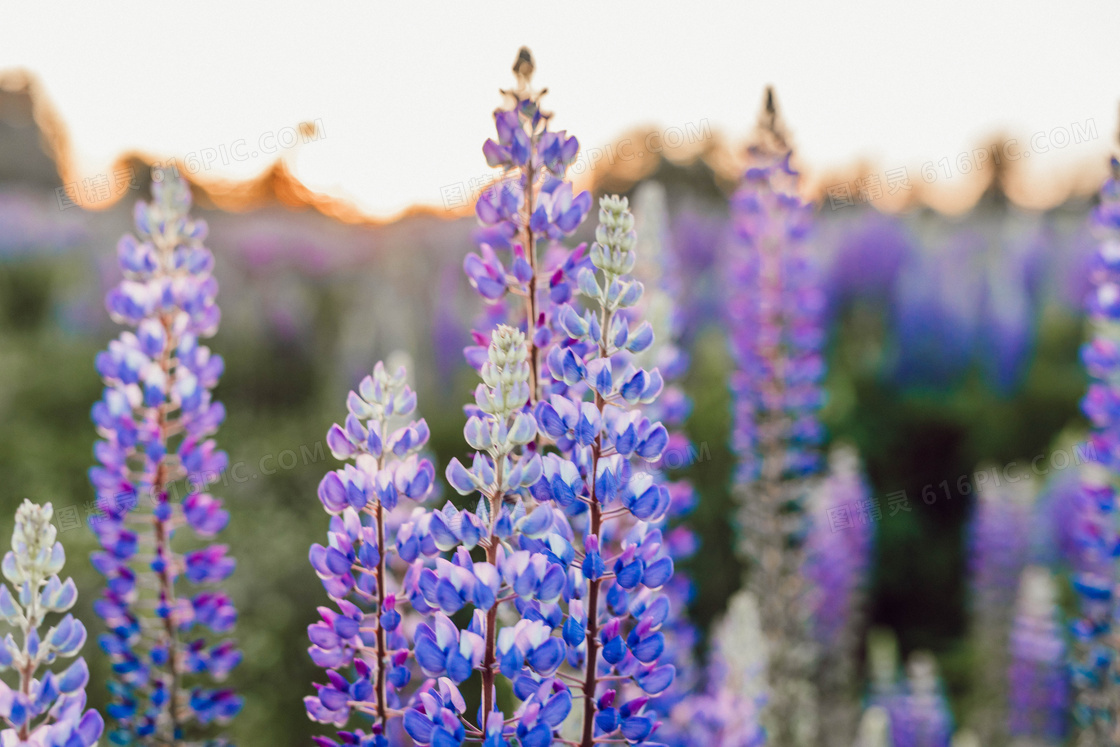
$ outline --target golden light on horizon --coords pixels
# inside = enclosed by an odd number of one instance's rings
[[[648,54],[661,40],[656,14],[573,2],[568,11],[592,35],[620,27],[609,48],[589,60],[576,40],[549,31],[560,20],[534,7],[511,14],[506,4],[442,10],[444,21],[416,34],[420,10],[369,7],[298,14],[203,3],[187,14],[125,1],[112,16],[77,7],[62,22],[41,9],[20,10],[22,33],[0,30],[0,70],[23,69],[33,77],[66,154],[59,167],[67,184],[109,176],[123,158],[184,166],[187,176],[216,194],[231,196],[263,181],[290,178],[300,197],[351,220],[388,220],[419,208],[454,216],[469,211],[469,196],[492,176],[480,158],[479,145],[490,133],[499,88],[510,84],[509,59],[521,42],[535,49],[538,80],[563,118],[555,124],[580,137],[591,182],[604,172],[637,174],[650,166],[619,159],[616,145],[636,132],[709,133],[707,142],[667,143],[674,158],[703,152],[717,168],[730,167],[750,130],[764,85],[776,84],[809,191],[823,202],[839,180],[907,170],[913,189],[884,195],[875,206],[894,211],[919,200],[947,212],[966,210],[990,178],[977,154],[997,131],[1025,143],[1042,132],[1095,133],[1024,157],[1012,168],[1011,193],[1024,206],[1044,207],[1097,185],[1114,138],[1118,72],[1106,19],[1120,20],[1120,8],[1086,3],[1102,20],[1089,32],[1033,23],[1029,4],[1022,15],[972,7],[969,25],[959,22],[962,3],[859,21],[831,7],[803,1],[772,12],[797,33],[739,41],[749,30],[749,12],[730,3],[713,3],[707,13],[714,23],[675,30],[672,55]],[[102,37],[151,39],[151,28],[176,28],[173,40],[143,44],[144,53],[133,57],[109,52]],[[946,39],[935,62],[912,45],[921,38]],[[985,48],[983,60],[958,59],[952,51]],[[115,196],[85,205],[94,210],[113,203]],[[993,38],[986,30],[993,24],[1008,31]]]

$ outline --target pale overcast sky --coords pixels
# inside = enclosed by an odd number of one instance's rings
[[[386,218],[414,204],[442,205],[442,188],[486,174],[480,143],[490,135],[497,88],[511,84],[510,66],[519,45],[529,45],[537,58],[536,84],[547,86],[557,125],[578,136],[585,147],[604,145],[635,126],[711,128],[740,139],[751,129],[765,84],[774,83],[807,172],[818,175],[862,159],[885,169],[908,166],[914,179],[923,162],[954,161],[997,131],[1019,137],[1024,144],[1043,132],[1029,165],[1042,178],[1053,179],[1076,164],[1101,159],[1112,148],[1120,99],[1120,3],[1114,2],[819,2],[520,2],[269,3],[197,2],[0,3],[0,69],[25,68],[37,75],[68,128],[84,174],[104,171],[116,155],[131,148],[162,156],[237,149],[245,161],[218,156],[198,178],[244,178],[260,172],[276,157],[265,152],[286,129],[302,121],[320,121],[325,138],[302,146],[291,160],[300,179],[312,189],[350,198],[368,214]],[[1075,126],[1097,139],[1042,151],[1051,131]],[[935,185],[949,188],[956,173]]]

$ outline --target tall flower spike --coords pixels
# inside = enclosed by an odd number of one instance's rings
[[[476,453],[470,467],[452,459],[445,476],[459,494],[481,496],[475,513],[448,506],[416,525],[425,545],[437,550],[416,561],[407,581],[414,607],[430,612],[433,621],[417,633],[416,660],[430,680],[405,715],[405,730],[419,744],[455,744],[474,739],[486,745],[548,745],[558,739],[577,698],[583,701],[580,719],[563,737],[585,747],[607,740],[646,743],[659,727],[659,716],[645,705],[672,685],[675,668],[663,661],[670,604],[662,589],[672,577],[673,563],[660,528],[671,502],[669,491],[636,465],[658,463],[669,438],[665,427],[646,418],[637,407],[652,403],[663,388],[659,371],[636,368],[628,358],[649,348],[653,336],[648,324],[633,325],[625,313],[641,300],[642,285],[626,274],[634,265],[633,217],[624,198],[605,198],[601,204],[601,240],[592,253],[594,266],[581,269],[578,288],[594,305],[583,314],[567,303],[556,307],[556,318],[565,343],[550,349],[544,370],[552,377],[549,402],[531,403],[532,357],[524,331],[501,325],[491,334],[464,436]],[[481,670],[481,708],[477,722],[465,717],[458,687],[474,669]],[[519,704],[511,715],[498,709],[497,677],[507,679]],[[467,607],[474,608],[468,626],[460,630],[449,617]],[[485,551],[484,561],[469,554],[476,545]],[[454,552],[450,562],[437,552]]]
[[[812,524],[806,545],[805,574],[810,586],[807,596],[813,636],[818,646],[815,680],[819,691],[819,717],[821,744],[848,747],[857,729],[856,718],[858,713],[855,683],[862,616],[877,508],[863,475],[858,455],[852,447],[835,447],[830,454],[828,475],[813,489],[811,497]]]
[[[570,252],[561,243],[581,225],[592,205],[590,192],[574,193],[566,172],[578,156],[579,142],[564,131],[548,130],[552,115],[541,110],[541,98],[546,91],[533,91],[529,86],[534,65],[529,50],[522,47],[514,66],[518,88],[503,92],[510,100],[510,107],[494,111],[498,140],[488,139],[482,148],[489,166],[502,169],[501,177],[480,195],[475,208],[481,227],[476,237],[480,252],[468,254],[463,267],[473,287],[489,303],[506,305],[495,319],[523,329],[529,346],[530,394],[534,402],[549,393],[543,389],[549,381],[543,369],[548,350],[559,340],[553,319],[556,306],[571,300],[576,273],[586,262],[583,245]],[[477,335],[478,345],[466,349],[467,360],[478,367],[486,356],[485,335]]]
[[[106,304],[113,320],[130,327],[97,356],[97,368],[106,385],[101,399],[91,411],[100,439],[94,449],[99,465],[90,469],[100,515],[91,520],[103,551],[93,554],[93,565],[107,579],[106,591],[94,607],[109,629],[99,640],[114,665],[109,716],[118,724],[111,737],[116,744],[176,744],[189,737],[187,725],[193,720],[201,737],[209,724],[226,722],[241,709],[241,699],[231,690],[190,684],[191,675],[207,673],[220,682],[242,658],[230,640],[211,640],[207,632],[222,637],[232,630],[237,614],[228,597],[213,586],[228,577],[235,567],[224,545],[199,546],[181,555],[171,548],[176,530],[188,525],[199,540],[209,540],[226,526],[228,514],[207,488],[229,464],[211,437],[225,417],[224,407],[210,398],[224,363],[199,341],[214,334],[219,322],[212,253],[202,245],[207,224],[189,217],[190,188],[170,173],[153,185],[153,202],[137,204],[134,215],[137,236],[124,235],[117,248],[124,280],[108,294]],[[181,596],[184,581],[201,588],[191,596]]]
[[[538,425],[537,438],[521,447],[526,454],[554,447],[560,454],[548,454],[529,497],[518,494],[510,511],[528,511],[524,527],[500,517],[494,528],[502,540],[524,549],[513,575],[530,560],[531,580],[555,566],[568,577],[560,599],[520,597],[521,626],[532,622],[533,636],[500,630],[497,642],[504,676],[516,675],[515,695],[524,702],[511,729],[520,740],[545,738],[563,705],[572,702],[567,683],[579,680],[583,723],[568,738],[588,746],[598,739],[646,740],[657,728],[656,714],[643,713],[649,696],[662,694],[673,681],[674,668],[659,661],[666,642],[660,629],[668,616],[668,598],[659,590],[672,576],[672,561],[659,529],[672,501],[667,490],[631,465],[657,462],[669,440],[665,428],[629,408],[653,402],[662,388],[661,374],[625,363],[626,356],[646,350],[654,338],[649,324],[632,327],[625,313],[641,299],[642,285],[623,275],[633,269],[633,218],[624,199],[605,200],[600,213],[601,231],[594,261],[581,246],[569,253],[559,242],[579,226],[591,206],[588,192],[575,196],[564,177],[579,148],[573,137],[547,131],[548,115],[540,111],[538,94],[526,91],[531,60],[524,49],[517,66],[522,88],[514,92],[515,108],[494,113],[499,137],[483,147],[489,161],[512,177],[479,198],[481,255],[469,255],[464,266],[476,289],[489,300],[523,296],[525,310],[491,316],[525,327],[530,368],[529,404]],[[453,464],[447,477],[462,494],[476,488],[484,495],[478,514],[484,514],[495,476],[487,472],[495,457],[479,454],[471,470]],[[556,678],[529,661],[552,662],[552,639],[561,641],[569,665],[580,672]],[[476,334],[477,347],[467,349],[468,360],[478,369],[485,361],[489,336]],[[569,304],[577,290],[599,308],[582,314]],[[482,671],[489,678],[492,644],[487,639]],[[494,631],[476,608],[476,630]],[[510,250],[508,272],[494,251]],[[494,720],[484,716],[487,739],[493,738]],[[608,264],[629,254],[628,264]],[[542,567],[533,554],[544,554]],[[521,582],[528,591],[537,584]]]
[[[976,506],[969,533],[972,620],[972,635],[976,649],[975,675],[980,694],[974,713],[974,727],[982,744],[999,744],[1007,741],[1007,680],[1005,676],[1009,666],[1008,647],[1015,610],[1016,591],[1019,579],[1028,561],[1030,537],[1030,509],[1035,493],[1030,480],[996,486],[988,484],[979,484]]]
[[[424,557],[415,562],[406,582],[413,607],[432,616],[417,632],[415,654],[421,670],[431,678],[405,715],[404,729],[419,744],[458,744],[468,737],[490,746],[506,744],[515,735],[524,744],[549,744],[571,707],[571,695],[554,674],[564,658],[564,645],[555,629],[566,576],[560,559],[572,557],[560,547],[566,541],[552,536],[553,514],[548,505],[526,511],[528,488],[542,478],[541,460],[535,453],[517,453],[537,438],[537,421],[525,408],[530,396],[530,356],[523,331],[500,325],[492,335],[463,436],[476,453],[470,468],[453,458],[445,472],[450,485],[462,495],[480,494],[476,512],[458,510],[450,503],[416,523],[416,531]],[[481,707],[476,723],[466,718],[459,687],[476,669],[480,671]],[[496,680],[500,675],[514,682],[514,694],[525,704],[509,716],[498,709]],[[469,624],[461,631],[449,618],[466,607],[474,608]],[[477,546],[485,551],[485,560],[473,560],[469,552]],[[451,552],[451,561],[438,555]]]
[[[589,253],[592,266],[581,269],[577,277],[579,291],[592,306],[581,314],[568,303],[557,309],[557,320],[568,340],[548,352],[548,370],[568,388],[535,408],[542,431],[560,452],[544,457],[544,478],[532,491],[539,501],[551,500],[561,510],[573,536],[582,536],[583,556],[572,584],[574,597],[564,629],[571,663],[581,666],[579,694],[583,701],[583,721],[577,744],[588,747],[596,741],[618,739],[633,743],[647,740],[658,728],[657,710],[645,710],[649,698],[665,693],[676,677],[662,628],[670,617],[671,601],[664,588],[674,575],[671,549],[661,529],[673,499],[653,465],[659,464],[670,439],[664,425],[651,419],[641,406],[654,404],[664,387],[661,372],[637,367],[633,359],[653,344],[652,325],[632,318],[644,292],[642,284],[628,275],[636,264],[634,221],[626,199],[615,196],[601,198],[596,240]]]
[[[767,707],[767,726],[776,747],[789,747],[812,739],[799,725],[811,722],[805,714],[815,709],[808,680],[811,661],[801,576],[807,478],[819,469],[818,445],[823,433],[816,416],[821,404],[823,294],[816,268],[803,243],[812,208],[797,197],[797,173],[790,167],[790,152],[780,129],[772,95],[768,93],[762,127],[748,153],[749,165],[740,188],[730,200],[737,245],[729,260],[727,309],[731,350],[735,366],[731,387],[734,399],[733,448],[740,460],[734,488],[742,506],[740,518],[744,553],[752,563],[748,583],[762,605],[762,627],[769,644],[772,697]]]
[[[0,673],[11,669],[19,679],[15,690],[0,679],[0,716],[7,728],[0,732],[0,744],[51,747],[92,747],[101,736],[105,723],[98,712],[85,709],[89,671],[83,658],[77,655],[86,641],[86,632],[81,622],[68,613],[43,633],[39,630],[48,615],[66,613],[75,604],[77,593],[72,579],[59,580],[65,557],[63,547],[56,539],[56,529],[51,523],[53,511],[50,503],[40,506],[25,500],[16,513],[10,551],[3,558],[2,571],[11,587],[0,585],[0,615],[10,627],[18,631],[21,639],[18,643],[10,632],[0,644]],[[78,657],[60,673],[48,670],[40,677],[38,672],[60,660]]]
[[[1010,637],[1010,667],[1008,671],[1009,713],[1008,730],[1013,738],[1032,740],[1031,744],[1052,745],[1063,744],[1066,735],[1069,692],[1066,658],[1066,647],[1061,627],[1060,612],[1056,603],[1057,591],[1050,570],[1032,565],[1023,571],[1014,625]]]
[[[448,481],[462,495],[481,494],[476,514],[461,512],[466,524],[481,527],[481,531],[455,538],[468,547],[476,542],[485,549],[485,562],[472,562],[463,556],[461,566],[465,569],[463,595],[475,608],[475,620],[463,636],[471,636],[473,665],[481,670],[482,704],[480,723],[471,726],[490,744],[503,744],[514,731],[522,738],[531,733],[536,740],[549,740],[572,705],[569,692],[553,675],[562,660],[564,650],[556,629],[555,608],[567,579],[560,558],[571,556],[562,550],[556,555],[545,550],[560,546],[552,541],[554,517],[548,505],[527,509],[528,488],[542,478],[541,457],[522,449],[538,439],[537,419],[525,408],[530,398],[531,376],[530,350],[524,332],[502,324],[491,333],[487,359],[481,367],[482,381],[474,392],[477,411],[471,414],[464,430],[466,441],[477,453],[470,470],[453,458],[447,469]],[[514,692],[526,704],[510,719],[498,710],[496,682],[499,675],[521,683]],[[514,626],[499,629],[499,611],[504,607],[523,619]],[[537,718],[545,704],[552,704],[547,718]]]
[[[1078,501],[1074,538],[1080,556],[1074,564],[1073,585],[1079,596],[1080,616],[1073,626],[1073,681],[1076,693],[1074,710],[1081,744],[1111,745],[1120,726],[1120,688],[1114,626],[1117,574],[1115,559],[1120,543],[1116,525],[1116,481],[1120,466],[1120,421],[1115,404],[1120,395],[1120,207],[1120,161],[1112,160],[1112,175],[1101,188],[1101,199],[1092,220],[1102,242],[1091,273],[1092,289],[1086,302],[1091,338],[1082,346],[1081,357],[1091,381],[1081,407],[1093,428],[1091,440],[1097,465],[1089,465]]]
[[[413,504],[426,500],[434,484],[434,467],[419,454],[428,442],[429,430],[425,420],[412,420],[417,398],[407,384],[403,367],[391,375],[380,361],[347,400],[349,412],[344,425],[333,424],[326,438],[334,457],[350,462],[342,469],[329,472],[320,483],[318,497],[331,519],[327,546],[314,544],[309,559],[336,608],[319,607],[321,620],[308,627],[311,660],[327,670],[328,683],[316,685],[317,694],[304,699],[310,719],[344,729],[354,712],[374,720],[372,733],[340,731],[342,743],[384,747],[389,744],[390,720],[404,713],[400,693],[412,679],[408,663],[412,647],[401,618],[408,601],[399,578],[419,552],[419,544],[400,515],[405,509],[394,514],[403,497]],[[319,746],[339,744],[327,738],[316,739]]]

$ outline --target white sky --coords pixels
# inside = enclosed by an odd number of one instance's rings
[[[1028,141],[1033,133],[1093,120],[1098,139],[1032,155],[1030,166],[1041,180],[1104,156],[1113,142],[1120,94],[1120,2],[1067,1],[1059,5],[1040,2],[773,2],[471,2],[315,3],[153,2],[23,3],[0,0],[0,70],[19,66],[37,74],[68,128],[84,174],[104,172],[115,156],[128,149],[179,156],[244,140],[257,157],[225,166],[220,158],[198,178],[245,178],[261,172],[276,156],[257,151],[259,137],[306,120],[320,120],[326,136],[289,156],[299,178],[312,189],[350,198],[371,216],[388,217],[414,204],[442,205],[441,188],[487,173],[480,143],[491,134],[497,88],[510,85],[512,59],[521,43],[530,46],[538,60],[534,83],[550,87],[546,104],[585,147],[607,144],[634,126],[677,127],[703,122],[738,139],[750,131],[765,83],[774,83],[809,175],[836,170],[863,158],[883,170],[906,165],[915,181],[924,162],[956,158],[1001,131]],[[953,177],[939,176],[934,187],[950,188],[960,181]]]

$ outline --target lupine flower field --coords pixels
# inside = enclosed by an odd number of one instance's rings
[[[581,91],[550,91],[533,52],[522,46],[511,69],[492,71],[497,99],[454,114],[488,126],[475,152],[480,181],[459,210],[413,210],[388,223],[359,219],[301,185],[283,162],[242,190],[200,178],[185,164],[133,154],[119,160],[120,195],[97,209],[72,209],[36,88],[23,78],[0,84],[0,532],[10,538],[0,592],[0,747],[307,745],[322,747],[594,747],[1117,747],[1120,733],[1120,160],[1098,164],[1107,178],[1045,210],[1012,200],[1012,161],[986,163],[980,197],[953,216],[915,199],[894,210],[805,177],[797,124],[776,88],[748,92],[757,116],[694,152],[588,171],[578,125],[558,106]]]

